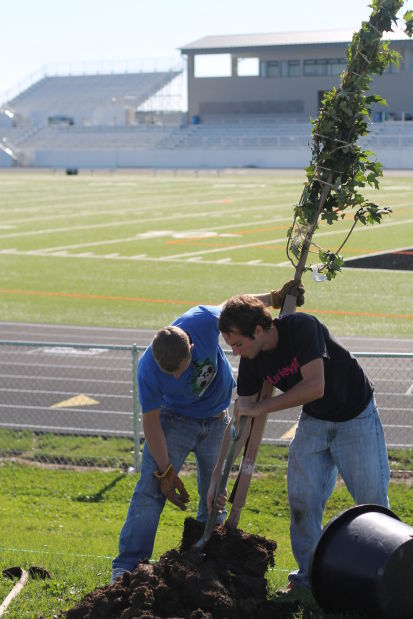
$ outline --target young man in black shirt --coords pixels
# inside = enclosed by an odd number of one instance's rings
[[[240,358],[237,386],[237,416],[255,417],[297,406],[303,406],[294,438],[290,446],[288,468],[288,496],[290,508],[290,531],[292,548],[299,569],[289,575],[290,587],[295,586],[309,587],[308,573],[310,555],[321,534],[323,509],[333,490],[339,471],[356,503],[373,503],[389,507],[387,493],[390,474],[383,430],[375,403],[372,384],[355,358],[329,333],[328,329],[313,316],[302,313],[291,314],[279,319],[274,319],[264,305],[249,295],[232,297],[224,306],[219,319],[219,328],[225,341]],[[212,475],[208,498],[210,508],[223,458],[229,438],[227,432],[218,462]],[[280,391],[268,399],[257,402],[257,397],[265,380]]]

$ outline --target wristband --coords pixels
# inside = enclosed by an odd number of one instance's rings
[[[160,473],[158,469],[154,472],[154,476],[159,480],[160,480],[166,477],[171,469],[172,468],[172,464],[171,462],[163,474]]]
[[[270,303],[272,308],[276,309],[276,306],[274,304],[274,294],[275,294],[279,291],[275,290],[272,290],[270,293]]]

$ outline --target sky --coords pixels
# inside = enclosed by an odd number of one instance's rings
[[[116,71],[131,70],[135,61],[180,57],[179,47],[208,35],[258,33],[337,29],[359,29],[361,21],[368,19],[370,13],[369,0],[297,0],[290,2],[279,0],[182,0],[22,0],[15,1],[1,0],[2,33],[0,39],[0,94],[14,94],[36,75],[76,73],[82,66],[87,73],[94,66]]]

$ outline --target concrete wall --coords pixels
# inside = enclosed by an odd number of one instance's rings
[[[184,168],[207,168],[214,169],[244,167],[271,168],[295,168],[302,169],[307,166],[310,160],[310,149],[305,147],[297,149],[259,150],[252,149],[244,150],[204,150],[200,149],[154,150],[139,151],[133,150],[114,150],[100,151],[82,150],[54,151],[42,150],[32,154],[31,165],[40,167],[57,168],[86,168],[90,169],[107,168],[135,168],[146,167],[175,169]],[[402,149],[374,149],[379,160],[387,169],[413,169],[413,147]]]

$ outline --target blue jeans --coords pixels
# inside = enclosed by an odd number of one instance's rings
[[[289,575],[289,580],[300,586],[309,587],[308,569],[311,552],[319,540],[322,530],[322,518],[325,505],[333,490],[339,472],[356,504],[378,504],[389,508],[387,495],[390,473],[384,434],[374,397],[367,406],[355,419],[339,423],[319,420],[301,412],[295,436],[290,446],[288,466],[288,497],[290,509],[290,532],[292,549],[299,569]]]
[[[166,409],[161,409],[160,420],[167,444],[170,461],[177,475],[190,451],[195,453],[197,468],[197,481],[199,496],[197,520],[204,523],[208,516],[206,499],[212,472],[218,459],[225,430],[229,422],[229,416],[227,411],[220,415],[201,420],[185,417]],[[166,500],[160,489],[159,481],[154,477],[154,471],[158,468],[146,444],[144,445],[140,478],[133,493],[126,519],[120,534],[119,543],[119,553],[112,563],[112,582],[125,571],[133,571],[141,559],[151,558],[158,525]],[[225,520],[226,512],[220,515],[218,522]]]

